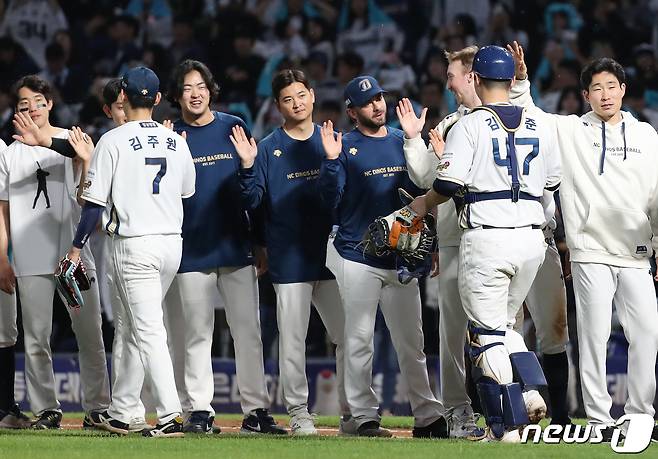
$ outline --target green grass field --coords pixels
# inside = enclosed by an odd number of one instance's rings
[[[390,458],[405,457],[409,459],[442,457],[460,459],[472,457],[485,459],[512,458],[588,458],[611,457],[614,453],[607,444],[593,445],[545,445],[522,445],[488,444],[451,440],[416,440],[409,438],[373,439],[327,436],[304,438],[257,436],[224,433],[217,435],[188,436],[184,438],[160,439],[146,439],[136,434],[125,437],[119,437],[96,431],[84,431],[77,429],[63,429],[59,431],[0,431],[0,458],[37,458],[42,459],[53,458],[64,459],[81,458],[116,459],[139,458],[203,458],[207,457],[230,458],[275,458],[286,457],[319,459],[324,458]],[[384,417],[383,426],[394,429],[409,429],[413,424],[412,418],[402,417]],[[318,417],[315,424],[319,427],[338,427],[338,417]],[[637,457],[658,457],[658,445],[654,444]],[[66,413],[63,423],[79,425],[82,416]],[[239,423],[241,416],[235,415],[217,416],[220,423],[231,422]],[[277,416],[277,421],[282,424],[288,423],[285,416]]]

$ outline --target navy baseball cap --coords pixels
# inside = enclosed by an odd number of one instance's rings
[[[144,67],[137,67],[127,71],[123,76],[121,82],[121,87],[128,96],[138,96],[142,97],[155,98],[159,90],[160,83],[158,77],[151,69]]]
[[[363,76],[359,76],[351,80],[346,86],[344,92],[345,102],[347,107],[360,107],[365,105],[377,95],[382,93],[386,93],[386,91],[382,89],[378,82],[374,77],[367,75]]]

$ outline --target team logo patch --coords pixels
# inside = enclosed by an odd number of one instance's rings
[[[442,163],[437,166],[437,171],[442,171],[446,169],[450,166],[450,162],[446,161],[447,162]]]
[[[359,82],[359,86],[361,91],[364,92],[372,88],[371,82],[367,79],[365,79]]]
[[[356,147],[353,147],[349,149],[349,153],[353,155],[356,155],[358,151]]]
[[[92,181],[90,180],[86,180],[83,184],[83,190],[86,190],[90,188],[92,184]]]
[[[637,246],[636,249],[636,254],[646,254],[648,251],[647,247],[643,245],[641,246]]]
[[[142,89],[141,94],[142,92],[142,95],[146,96],[148,94],[148,90],[146,89]]]
[[[273,151],[273,155],[277,157],[280,157],[282,155],[282,151],[279,149],[277,149]]]

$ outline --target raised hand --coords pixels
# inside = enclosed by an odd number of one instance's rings
[[[30,146],[39,146],[50,147],[52,143],[51,137],[43,132],[26,112],[16,112],[14,115],[13,124],[17,134],[12,135],[12,138]]]
[[[429,137],[430,143],[434,151],[434,153],[438,159],[441,159],[445,146],[445,142],[441,135],[437,129],[431,129],[429,132]]]
[[[417,137],[421,132],[425,123],[427,108],[423,108],[420,118],[415,115],[411,102],[408,98],[404,98],[399,101],[396,111],[400,124],[407,138],[411,139]]]
[[[241,126],[235,125],[232,129],[232,133],[229,137],[235,148],[237,153],[241,160],[242,168],[249,168],[253,166],[257,153],[257,146],[253,137],[248,139],[244,130]]]
[[[163,123],[163,126],[173,131],[174,131],[174,124],[171,120],[167,119],[164,119],[162,125]],[[185,140],[186,138],[186,131],[182,131],[180,134]]]
[[[524,52],[523,48],[517,41],[513,41],[512,45],[508,44],[507,47],[508,51],[512,54],[515,62],[515,76],[517,80],[523,80],[527,78],[527,67],[524,60]]]
[[[85,133],[77,126],[72,126],[68,139],[69,142],[74,149],[77,155],[81,160],[86,162],[90,161],[94,147],[93,142],[89,136]]]
[[[323,147],[327,158],[331,160],[337,159],[339,157],[342,150],[342,135],[339,131],[336,136],[334,135],[333,124],[331,120],[324,122],[321,128],[321,138]]]

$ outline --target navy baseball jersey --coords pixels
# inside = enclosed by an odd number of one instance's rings
[[[325,155],[322,145],[319,126],[315,125],[313,134],[309,139],[301,141],[291,138],[282,128],[278,128],[260,142],[254,166],[240,171],[240,183],[246,208],[254,209],[264,200],[266,217],[265,233],[269,262],[269,269],[273,283],[290,283],[334,279],[325,265],[327,239],[332,227],[331,210],[324,205],[319,195],[318,180],[321,162]]]
[[[249,219],[239,199],[240,187],[237,174],[241,162],[229,138],[233,126],[240,125],[248,132],[245,123],[239,118],[225,113],[213,112],[214,119],[211,123],[200,127],[188,125],[182,120],[175,121],[174,128],[177,133],[187,132],[187,141],[195,166],[197,179],[195,196],[184,201],[184,217],[182,229],[183,244],[182,261],[178,272],[195,272],[219,267],[244,266],[252,263],[251,245]]]
[[[415,196],[422,192],[410,180],[403,151],[403,131],[388,127],[388,134],[383,137],[372,137],[363,135],[357,128],[344,135],[342,141],[342,152],[337,160],[324,159],[320,171],[320,183],[323,200],[332,208],[336,210],[339,228],[334,243],[338,252],[343,258],[378,268],[395,269],[395,256],[375,257],[364,254],[361,242],[368,227],[377,217],[383,217],[402,207],[397,189],[401,187]]]

